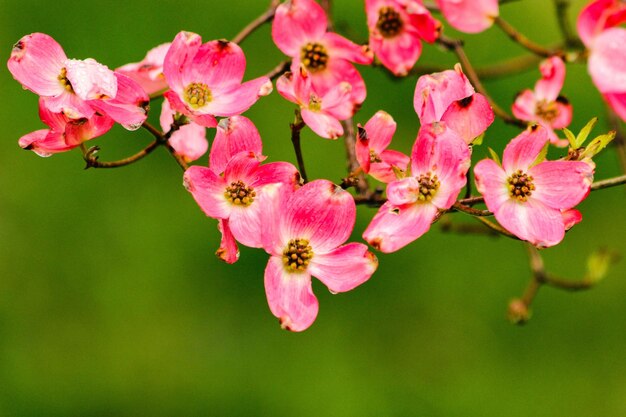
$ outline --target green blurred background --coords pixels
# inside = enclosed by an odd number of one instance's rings
[[[625,416],[626,407],[626,261],[617,265],[596,289],[575,295],[544,287],[535,302],[533,319],[526,327],[515,327],[504,319],[508,300],[521,294],[530,277],[524,245],[505,238],[443,234],[436,225],[430,233],[396,254],[379,255],[380,267],[371,280],[351,293],[333,296],[318,282],[313,283],[321,305],[316,323],[303,334],[283,332],[266,305],[262,274],[268,256],[263,251],[242,248],[239,263],[227,266],[212,255],[220,242],[215,221],[206,218],[183,187],[180,169],[162,149],[136,165],[114,170],[85,170],[78,150],[43,159],[16,146],[19,136],[43,127],[37,116],[37,97],[23,89],[4,68],[0,73],[2,139],[0,157],[0,416],[447,416],[470,417],[531,416]],[[266,0],[209,1],[165,1],[53,2],[0,0],[0,44],[7,60],[14,42],[25,34],[38,31],[52,35],[74,59],[92,57],[112,68],[141,59],[149,48],[172,39],[182,29],[200,33],[204,39],[229,38],[266,8]],[[567,277],[582,278],[587,255],[602,245],[624,251],[626,239],[624,187],[595,192],[580,206],[585,218],[559,246],[543,252],[549,270]],[[411,102],[416,78],[395,81],[378,69],[362,68],[370,93],[355,121],[363,123],[379,108],[392,113],[399,125],[392,147],[408,153],[418,126]],[[258,125],[269,160],[295,161],[288,136],[294,107],[274,92],[245,113]],[[535,40],[547,44],[560,40],[550,0],[523,0],[502,6],[501,14]],[[323,140],[306,131],[302,142],[310,177],[338,180],[346,173],[342,142]],[[582,64],[570,66],[564,92],[575,105],[575,130],[596,114],[602,117],[597,133],[607,130],[602,103]],[[494,27],[484,34],[466,36],[468,56],[479,66],[526,54]],[[247,79],[264,74],[282,59],[265,26],[242,44],[248,59]],[[127,132],[118,128],[91,143],[102,146],[101,159],[111,160],[133,153],[152,140],[146,131]],[[362,42],[367,38],[362,0],[335,0],[334,9],[338,31]],[[539,74],[535,68],[514,78],[485,82],[497,101],[508,108],[516,91],[532,86]],[[498,121],[488,132],[485,143],[499,151],[517,132]],[[620,174],[616,154],[612,149],[598,157],[597,179]],[[420,63],[451,65],[456,61],[451,54],[428,45]],[[375,210],[361,207],[353,238],[358,239]],[[585,1],[575,0],[569,17],[573,19]],[[474,149],[475,160],[485,157],[485,146]],[[454,214],[453,222],[474,222],[461,214]],[[153,121],[161,109],[156,104],[152,113]]]

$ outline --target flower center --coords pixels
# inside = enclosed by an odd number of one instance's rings
[[[400,17],[400,14],[393,8],[388,6],[384,6],[379,11],[379,15],[376,27],[383,37],[388,38],[392,38],[399,34],[403,26],[403,22]]]
[[[253,188],[247,186],[240,180],[232,183],[226,189],[224,195],[233,205],[249,206],[254,200],[256,193]]]
[[[321,111],[322,101],[317,95],[313,94],[311,94],[309,99],[309,103],[308,108],[311,111],[317,112]]]
[[[313,72],[317,72],[325,69],[327,65],[328,61],[328,56],[326,48],[322,45],[318,43],[309,43],[301,50],[301,58],[302,62],[308,71]]]
[[[381,163],[382,161],[382,159],[380,157],[374,150],[370,149],[369,155],[370,163]]]
[[[419,186],[417,197],[420,202],[426,202],[432,200],[436,193],[440,185],[440,183],[437,176],[428,172],[422,175],[418,178],[418,182]]]
[[[535,111],[535,115],[549,122],[555,119],[558,115],[558,107],[556,102],[554,101],[540,100],[536,105]]]
[[[304,239],[291,239],[283,252],[282,260],[285,268],[288,272],[304,272],[309,264],[310,260],[313,256],[313,252],[308,240]]]
[[[527,201],[535,187],[533,183],[533,177],[525,173],[518,169],[512,176],[508,178],[508,185],[509,192],[511,197],[515,197],[519,201],[523,202]]]
[[[212,95],[210,90],[206,84],[202,83],[192,83],[187,86],[184,91],[184,97],[187,103],[192,107],[196,109],[200,108],[212,100]]]
[[[66,91],[70,92],[74,91],[70,81],[68,80],[67,76],[67,72],[66,68],[63,68],[57,78]]]

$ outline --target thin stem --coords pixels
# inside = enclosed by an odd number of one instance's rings
[[[573,30],[568,19],[567,13],[570,6],[570,0],[553,0],[556,11],[557,18],[558,24],[566,46],[571,47],[582,47],[582,43]]]
[[[515,42],[529,51],[541,57],[548,57],[556,55],[560,56],[564,56],[564,51],[548,49],[532,41],[516,29],[509,23],[501,17],[498,16],[494,18],[494,23]]]
[[[240,31],[232,40],[232,42],[239,44],[255,31],[257,29],[264,24],[272,20],[275,14],[276,9],[280,2],[280,0],[272,0],[267,10],[251,22]]]
[[[515,240],[520,240],[518,237],[509,232],[501,226],[499,224],[492,222],[484,217],[474,217],[481,222],[489,228],[495,231],[504,236],[511,238]]]
[[[469,206],[464,205],[459,202],[456,202],[452,207],[453,210],[460,211],[475,217],[482,217],[493,216],[493,213],[488,210],[483,210],[475,209]]]
[[[272,80],[274,80],[289,70],[291,64],[291,60],[285,60],[279,64],[266,74],[266,76]]]
[[[294,122],[290,124],[291,132],[291,140],[294,148],[301,177],[305,183],[309,181],[306,173],[302,151],[301,146],[301,137],[300,132],[306,125],[301,117],[299,108],[295,113],[295,117]]]
[[[365,196],[369,194],[369,185],[365,175],[362,171],[356,171],[361,167],[356,156],[356,136],[354,126],[353,118],[349,118],[342,122],[344,130],[344,136],[347,160],[348,162],[348,173],[358,172],[355,177],[359,180],[355,183],[355,187],[360,195]]]
[[[626,184],[626,174],[624,175],[607,179],[595,182],[591,186],[591,191],[593,191],[612,187],[621,185]]]
[[[490,65],[475,69],[477,77],[481,79],[496,79],[524,72],[534,68],[540,62],[541,58],[529,54],[516,57]],[[419,76],[436,72],[441,72],[450,68],[443,65],[418,65],[413,67],[409,73],[411,75]]]
[[[162,144],[159,140],[155,140],[137,153],[126,158],[114,161],[99,161],[98,156],[94,155],[101,149],[96,146],[88,148],[83,144],[81,144],[81,148],[86,165],[85,169],[92,168],[115,168],[129,165],[142,159],[151,153]]]

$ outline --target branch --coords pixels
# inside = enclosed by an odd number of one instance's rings
[[[300,132],[306,125],[302,119],[299,108],[295,112],[295,117],[294,122],[290,124],[291,132],[291,140],[294,148],[301,177],[304,183],[308,182],[308,178],[306,172],[302,153],[301,144],[301,137]]]
[[[565,57],[563,51],[559,50],[548,49],[534,42],[529,39],[501,17],[498,16],[494,18],[494,23],[515,42],[517,43],[529,51],[541,57],[550,57],[555,55]]]
[[[347,159],[348,159],[348,172],[353,174],[348,175],[355,179],[355,187],[357,190],[359,195],[364,196],[369,196],[369,185],[366,177],[362,170],[359,170],[360,166],[356,157],[356,138],[353,119],[349,118],[342,122],[344,130],[344,136]]]
[[[275,14],[276,9],[281,1],[279,0],[272,0],[267,10],[251,22],[240,31],[232,40],[232,42],[239,44],[255,31],[257,29],[264,24],[272,20]]]
[[[582,48],[583,46],[581,41],[576,35],[575,31],[573,31],[567,16],[567,12],[570,6],[570,0],[553,0],[554,6],[555,6],[558,24],[566,46],[573,48]]]
[[[267,73],[266,72],[266,76],[271,79],[269,80],[274,80],[284,73],[289,70],[291,64],[291,60],[285,60],[277,65],[277,66]]]

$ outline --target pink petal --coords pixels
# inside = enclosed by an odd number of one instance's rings
[[[513,104],[512,109],[513,115],[517,118],[521,120],[528,121],[536,121],[537,117],[535,113],[536,109],[537,101],[535,98],[535,93],[528,88],[517,95]]]
[[[71,84],[73,90],[78,97],[85,100],[113,98],[117,95],[118,83],[113,71],[105,66],[90,58],[85,60],[68,59],[65,63],[66,75]]]
[[[608,94],[603,94],[603,97],[607,102],[612,109],[622,120],[626,121],[626,93],[612,93]]]
[[[507,200],[494,214],[497,221],[506,229],[521,239],[528,241],[536,246],[543,247],[547,247],[556,245],[563,239],[565,231],[564,222],[560,210],[554,209],[546,206],[539,201],[531,197],[525,202],[519,202],[513,199]]]
[[[27,150],[31,150],[41,157],[48,157],[55,153],[67,151],[67,150],[71,149],[65,142],[62,134],[53,132],[47,129],[42,129],[27,134],[21,137],[18,142],[19,146]]]
[[[246,60],[242,49],[235,43],[222,40],[214,40],[201,45],[191,63],[183,69],[182,81],[184,86],[194,83],[204,83],[211,89],[217,88],[227,90],[235,88],[242,82],[246,66]]]
[[[222,235],[220,246],[216,252],[216,256],[225,262],[231,264],[235,263],[239,259],[240,253],[236,242],[233,236],[229,226],[229,219],[218,219],[218,228]]]
[[[351,85],[351,100],[355,105],[359,105],[365,100],[367,93],[365,84],[361,75],[351,62],[341,59],[330,59],[326,70],[310,74],[310,77],[314,86],[315,90],[319,95],[324,96],[330,90],[334,88],[339,84],[343,82],[347,83]]]
[[[381,163],[372,163],[370,166],[369,175],[378,180],[385,183],[388,183],[397,179],[396,170],[406,172],[410,161],[409,157],[400,152],[392,150],[384,150],[379,156],[382,161]]]
[[[276,84],[276,88],[279,94],[289,101],[294,103],[301,104],[296,94],[294,87],[294,75],[290,72],[286,72],[277,79]]]
[[[417,32],[420,38],[430,43],[436,42],[441,32],[441,22],[433,17],[427,8],[422,4],[421,0],[416,1],[410,0],[405,2],[404,2],[411,21],[411,26],[413,26]]]
[[[51,36],[41,33],[33,33],[22,38],[15,44],[7,64],[9,70],[15,79],[28,89],[42,96],[56,96],[66,91],[58,78],[67,58],[61,46]]]
[[[169,142],[177,154],[183,157],[186,162],[191,162],[196,160],[203,156],[208,150],[208,142],[206,138],[206,128],[193,122],[180,127],[178,131],[174,132],[170,137]]]
[[[609,93],[626,92],[626,53],[624,53],[624,46],[626,43],[626,29],[618,28],[612,28],[606,30],[595,38],[588,62],[588,68],[592,79],[597,88],[603,93]]]
[[[197,52],[201,45],[202,41],[201,37],[194,33],[181,31],[177,34],[166,54],[163,65],[163,72],[170,88],[178,93],[182,93],[186,86],[183,82],[183,70],[191,64]]]
[[[573,110],[572,106],[569,102],[565,97],[559,96],[556,101],[557,110],[556,117],[550,121],[550,124],[553,129],[561,129],[567,127],[571,122],[573,115]]]
[[[280,257],[271,256],[265,270],[265,289],[268,302],[272,314],[278,318],[282,328],[292,331],[302,331],[308,328],[315,320],[319,309],[318,302],[312,291],[310,274],[306,272],[298,273],[288,273],[284,268]]]
[[[393,136],[396,130],[397,125],[392,116],[381,110],[376,113],[366,124],[364,128],[369,142],[369,148],[373,150],[377,153],[379,153],[386,149],[390,144]]]
[[[545,161],[531,168],[528,172],[533,178],[533,182],[536,188],[532,193],[532,198],[537,200],[552,208],[565,210],[573,207],[582,201],[588,194],[590,190],[590,186],[593,181],[593,167],[586,162],[576,161]]]
[[[454,70],[449,70],[420,77],[417,82],[414,97],[414,107],[422,125],[425,124],[439,121],[449,106],[454,102],[470,96],[474,94],[474,90],[469,81],[462,72],[461,68],[458,64]]]
[[[494,19],[499,13],[497,0],[436,0],[444,16],[451,26],[460,31],[468,33],[476,33],[481,32],[490,27],[493,23]]]
[[[363,234],[363,239],[375,248],[385,253],[389,253],[394,252],[407,245],[421,236],[429,230],[431,224],[437,215],[438,209],[434,205],[429,203],[417,204],[410,204],[397,207],[387,201],[379,210]]]
[[[236,240],[246,246],[250,247],[259,248],[263,246],[262,235],[262,223],[264,218],[264,214],[261,206],[256,199],[248,206],[236,206],[232,207],[232,211],[229,218],[229,223],[232,233]],[[254,189],[257,193],[257,198],[263,189]]]
[[[622,2],[618,0],[597,0],[589,3],[583,9],[579,15],[577,27],[580,38],[587,47],[591,46],[596,36],[606,29],[611,27],[618,26],[626,20],[626,5]]]
[[[327,32],[323,37],[322,42],[327,46],[329,55],[334,59],[341,59],[360,64],[368,65],[372,63],[373,59],[373,55],[366,46],[357,45],[344,37],[332,32]]]
[[[67,117],[76,119],[92,117],[96,110],[87,102],[81,99],[75,94],[69,91],[65,91],[58,96],[50,97],[44,97],[45,105],[51,112],[58,113],[64,113]]]
[[[208,168],[199,166],[192,166],[184,173],[184,184],[186,188],[192,195],[202,210],[208,216],[219,219],[226,219],[230,216],[232,209],[232,205],[225,199],[224,194],[228,183]]]
[[[565,229],[566,231],[570,229],[575,225],[582,221],[582,216],[581,212],[575,209],[570,209],[568,210],[562,211],[562,215]]]
[[[266,77],[260,77],[247,82],[231,90],[225,91],[216,92],[212,100],[202,108],[202,113],[218,116],[227,117],[241,114],[250,108],[260,97],[268,95],[273,89],[271,81]]]
[[[349,243],[349,244],[341,246],[326,254],[316,254],[311,260],[309,268],[310,273],[321,281],[328,287],[331,292],[336,293],[345,292],[353,289],[368,280],[377,268],[378,262],[374,254],[368,251],[366,245],[359,243]]]
[[[494,212],[498,210],[505,202],[511,198],[508,188],[508,177],[505,171],[494,161],[490,159],[485,159],[478,162],[474,168],[475,178],[477,189],[484,197],[485,203],[490,211]]]
[[[116,72],[120,73],[129,77],[138,83],[144,90],[148,94],[153,94],[165,89],[168,87],[163,71],[163,65],[165,57],[172,43],[164,43],[150,50],[142,61],[135,63],[130,63],[116,69]]]
[[[240,152],[252,152],[258,155],[262,155],[262,143],[260,135],[256,127],[251,120],[243,116],[236,115],[226,119],[222,119],[218,125],[216,134],[214,139],[209,158],[209,165],[212,170],[218,174],[223,172],[229,160],[235,155]]]
[[[273,183],[285,183],[292,187],[294,187],[300,183],[300,175],[296,167],[287,162],[275,162],[259,166],[255,174],[255,178],[251,183],[252,186],[257,187]]]
[[[321,110],[322,112],[331,116],[339,120],[345,120],[353,115],[354,107],[353,103],[351,100],[351,90],[352,88],[350,84],[346,82],[342,82],[330,90],[322,97]]]
[[[495,115],[487,99],[482,94],[476,93],[466,98],[455,102],[450,105],[443,115],[441,120],[445,122],[448,128],[454,131],[468,144],[485,132],[495,119]]]
[[[264,215],[264,220],[262,223],[262,231],[261,235],[263,246],[267,253],[271,255],[282,256],[283,251],[287,244],[292,237],[284,232],[281,224],[284,219],[284,213],[289,200],[296,188],[283,183],[277,183],[264,186],[263,193],[259,196],[258,201]]]
[[[538,100],[555,101],[559,95],[564,83],[566,71],[565,64],[562,59],[556,56],[554,56],[547,59],[541,63],[540,68],[542,78],[538,80],[535,86],[535,93]]]
[[[311,111],[307,109],[301,109],[301,115],[304,122],[318,135],[324,138],[331,139],[336,139],[343,135],[343,128],[340,122],[335,118],[324,113]]]
[[[299,56],[301,49],[309,42],[315,42],[322,38],[326,32],[327,26],[327,17],[322,7],[313,0],[292,0],[280,5],[276,10],[272,27],[272,39],[279,49],[286,55],[293,57]]]
[[[87,119],[69,120],[65,127],[65,142],[70,146],[75,147],[86,141],[103,135],[109,131],[114,126],[114,121],[107,116],[95,114],[91,118]]]
[[[509,142],[504,151],[502,165],[505,171],[510,174],[518,170],[526,172],[530,166],[537,158],[548,140],[548,137],[546,129],[538,125],[526,130]]]
[[[394,38],[385,38],[381,36],[370,36],[370,46],[382,64],[396,76],[405,76],[413,67],[421,55],[422,49],[422,44],[420,39],[414,31],[404,31]]]
[[[147,111],[150,99],[141,86],[127,76],[121,74],[115,73],[117,80],[117,93],[114,99],[106,100],[90,100],[89,104],[114,120],[128,130],[136,130],[140,128],[143,123],[147,118]]]
[[[283,236],[288,236],[292,239],[305,239],[309,241],[314,253],[327,253],[346,241],[351,233],[355,223],[356,211],[355,203],[351,194],[327,180],[316,180],[308,183],[291,195],[286,207],[282,208],[281,216]]]

